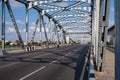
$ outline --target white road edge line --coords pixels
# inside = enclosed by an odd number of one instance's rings
[[[44,69],[45,68],[47,67],[45,66],[44,66],[40,68],[27,75],[19,79],[19,80],[23,80],[27,78],[36,73]]]
[[[52,64],[58,61],[56,60],[55,60],[50,63],[48,64]]]

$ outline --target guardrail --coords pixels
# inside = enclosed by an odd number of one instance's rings
[[[88,51],[87,56],[86,54],[85,59],[82,72],[79,80],[93,80],[97,80],[95,79],[94,68],[93,55],[92,51],[92,47],[90,47],[90,49]],[[86,75],[87,75],[87,79],[86,79]]]
[[[90,55],[90,59],[89,72],[89,76],[88,74],[89,80],[97,80],[95,78],[94,67],[93,56],[92,52]]]

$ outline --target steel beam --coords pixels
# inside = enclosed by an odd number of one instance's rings
[[[104,0],[101,0],[100,3],[100,18],[99,31],[99,36],[98,43],[99,41],[98,45],[98,49],[97,62],[98,63],[97,67],[97,71],[101,71],[101,67],[102,59],[101,57],[102,51],[103,44],[102,46],[103,42],[102,40],[102,36],[103,22],[103,16],[104,4]]]
[[[50,18],[49,21],[49,25],[48,23],[49,27],[48,25],[49,32],[48,34],[49,40],[50,45],[51,43],[51,24],[52,20]]]
[[[92,23],[93,21],[92,26],[92,37],[93,41],[92,39],[94,48],[94,53],[96,61],[97,66],[98,64],[97,60],[98,61],[97,57],[98,59],[97,55],[98,57],[98,45],[99,41],[98,43],[99,33],[98,34],[99,30],[99,18],[100,4],[100,0],[93,0],[94,3],[92,4],[94,5],[93,8],[94,13],[92,14],[94,14],[93,17]]]
[[[89,32],[66,32],[66,35],[71,34],[92,34]]]
[[[52,18],[52,20],[56,25],[57,23],[60,29],[63,27],[54,19],[53,20],[52,16],[47,13],[43,14],[46,15],[50,20]],[[29,1],[23,0],[15,0],[22,3],[26,5],[30,4],[29,3]],[[40,12],[44,11],[44,10],[36,6],[32,7],[36,10]]]
[[[25,7],[26,5],[26,43],[28,46],[29,38],[29,30],[28,32],[29,27],[28,29],[29,23],[29,15],[28,10],[29,12],[28,5],[26,3]]]
[[[42,43],[42,25],[41,14],[42,13],[38,12],[39,16],[39,21],[40,33],[40,41],[38,42]]]
[[[24,50],[24,45],[23,41],[21,37],[21,35],[18,28],[17,24],[15,19],[10,5],[8,1],[6,1],[6,3],[8,10],[9,13],[13,23],[15,29],[18,37],[20,41],[22,47]]]
[[[108,27],[109,23],[108,25],[109,21],[109,17],[110,11],[110,0],[105,0],[105,10],[103,19],[104,23],[104,27],[103,31],[104,29],[104,34],[103,39],[104,37],[103,41],[104,45],[103,48],[103,52],[101,56],[102,58],[101,71],[104,71],[105,62],[105,58],[106,48],[107,37]]]
[[[45,25],[44,19],[42,14],[41,16],[42,24],[44,29],[45,37],[47,42],[46,47],[49,48],[49,42],[46,30]]]
[[[6,4],[5,0],[2,0],[2,21],[1,19],[2,23],[2,30],[1,28],[2,32],[1,30],[2,34],[1,32],[2,36],[1,34],[2,46],[2,51],[4,54],[5,44],[5,13],[6,15],[5,10],[5,2]]]
[[[39,19],[39,15],[36,21],[35,28],[32,35],[32,39],[31,42],[34,42],[35,35],[37,30]]]
[[[62,10],[56,12],[51,15],[53,17],[58,14],[66,10],[70,10],[69,9],[77,6],[83,3],[80,1],[79,1],[75,3],[62,9]]]

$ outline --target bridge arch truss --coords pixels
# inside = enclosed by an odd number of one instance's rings
[[[37,28],[39,27],[40,29],[41,35],[42,33],[41,29],[43,28],[44,29],[44,33],[47,43],[47,47],[49,47],[50,39],[50,35],[52,32],[56,35],[59,42],[59,43],[63,41],[66,43],[66,35],[69,34],[89,34],[91,37],[91,41],[92,45],[90,46],[94,49],[91,51],[93,51],[95,58],[98,72],[99,71],[103,71],[104,69],[104,63],[106,43],[107,32],[109,17],[108,19],[109,13],[110,0],[14,0],[21,3],[25,5],[26,11],[26,15],[25,13],[26,19],[26,41],[27,45],[29,42],[34,42],[34,40]],[[5,6],[6,6],[9,13],[15,29],[21,44],[22,48],[24,48],[24,43],[17,24],[14,15],[14,13],[11,7],[10,2],[9,0],[2,0],[2,23],[2,50],[6,49],[5,48],[5,14],[6,16],[5,10]],[[37,11],[38,17],[36,21],[35,21],[36,23],[35,28],[32,35],[32,39],[30,41],[29,38],[29,11],[30,9],[34,9]],[[49,30],[48,32],[46,31],[45,16],[46,16],[49,22],[48,26]],[[73,31],[72,32],[68,32],[66,31],[71,30]],[[42,37],[43,36],[40,36],[40,40]],[[75,29],[76,30],[72,30],[73,29]],[[74,28],[78,28],[76,29]],[[79,33],[78,31],[79,29]]]

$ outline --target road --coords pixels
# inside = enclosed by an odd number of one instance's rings
[[[87,52],[88,46],[89,45],[83,45],[78,44],[69,46],[64,46],[57,48],[53,48],[41,50],[41,51],[23,54],[14,54],[2,56],[0,56],[0,80],[79,80],[83,65],[84,61],[84,57]]]

